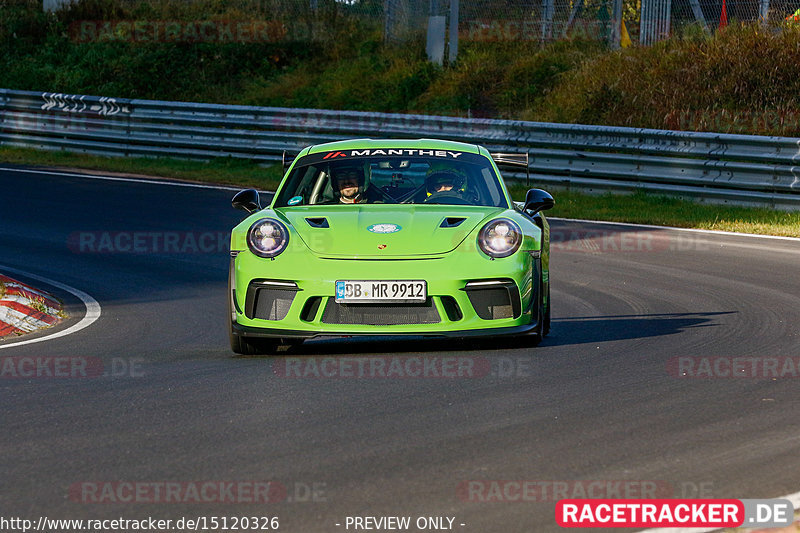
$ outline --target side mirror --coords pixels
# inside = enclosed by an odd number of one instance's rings
[[[260,199],[258,191],[251,189],[239,191],[232,199],[232,206],[236,209],[241,209],[251,214],[262,209],[260,202]]]
[[[283,172],[285,173],[289,168],[293,162],[296,157],[296,156],[289,155],[285,149],[282,154],[282,164]]]
[[[554,198],[546,191],[539,189],[531,189],[527,191],[524,207],[524,211],[528,212],[532,215],[534,215],[541,211],[551,209],[555,204]]]

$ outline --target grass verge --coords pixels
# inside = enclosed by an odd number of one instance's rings
[[[589,195],[572,191],[562,191],[555,189],[550,191],[556,199],[556,206],[546,214],[557,217],[633,223],[769,235],[800,237],[800,212],[789,212],[766,208],[723,205],[697,202],[646,193]],[[523,199],[525,190],[520,187],[512,187],[512,196],[516,199]]]
[[[431,64],[426,57],[424,32],[413,32],[399,42],[384,43],[380,2],[354,2],[373,5],[372,16],[344,2],[322,2],[328,7],[306,19],[313,12],[288,2],[286,9],[253,0],[151,0],[136,2],[121,0],[77,0],[55,14],[45,14],[38,0],[0,0],[0,88],[148,99],[429,114],[734,133],[800,136],[800,76],[800,25],[784,23],[778,9],[771,24],[735,23],[708,36],[693,25],[677,28],[670,39],[651,46],[635,46],[615,51],[579,35],[547,44],[493,32],[481,37],[474,23],[489,12],[463,13],[463,28],[471,27],[460,40],[458,60],[441,67]],[[155,38],[153,21],[183,21],[185,30],[198,21],[224,26],[226,21],[275,22],[287,32],[256,41],[240,38],[202,40]],[[144,29],[136,39],[122,28],[136,22]]]
[[[557,204],[547,215],[558,217],[635,223],[771,235],[800,237],[800,212],[787,212],[764,208],[741,207],[701,203],[640,192],[622,195],[614,194],[590,195],[572,191],[562,191],[552,190]],[[208,163],[161,158],[110,158],[64,152],[54,152],[15,148],[0,147],[0,161],[8,163],[93,170],[145,176],[154,176],[205,183],[214,183],[274,190],[281,178],[280,164],[263,167],[252,161],[228,158],[212,160]],[[524,200],[525,188],[517,184],[511,187],[512,196],[517,200]]]
[[[113,158],[58,151],[45,151],[23,148],[0,147],[0,161],[15,164],[92,170],[141,176],[168,178],[194,182],[222,184],[246,187],[253,187],[265,190],[274,189],[279,183],[282,176],[279,164],[263,167],[252,160],[228,158],[217,158],[208,162],[183,160],[164,158]]]

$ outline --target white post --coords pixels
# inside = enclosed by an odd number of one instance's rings
[[[429,16],[428,20],[427,37],[426,51],[429,61],[441,66],[443,65],[445,44],[446,20],[446,16]]]
[[[458,53],[459,27],[459,0],[450,0],[449,43],[448,61],[452,64],[456,61]]]
[[[700,5],[698,0],[690,0],[690,5],[696,20],[702,26],[704,33],[710,33],[705,19]],[[762,2],[765,0],[761,0]]]
[[[552,37],[552,26],[554,15],[554,0],[543,0],[542,7],[543,12],[541,28],[541,42],[549,41]]]
[[[760,18],[762,23],[766,23],[768,19],[769,9],[770,4],[769,0],[760,0],[759,5],[760,3]]]
[[[583,0],[575,0],[574,4],[564,28],[563,32],[562,37],[566,38],[571,27],[577,15],[582,11],[583,5]]]
[[[43,12],[52,12],[57,11],[63,7],[71,3],[71,0],[43,0]]]
[[[622,0],[613,0],[612,6],[611,27],[610,37],[611,41],[610,45],[612,49],[619,49],[621,45],[621,34],[622,12]]]

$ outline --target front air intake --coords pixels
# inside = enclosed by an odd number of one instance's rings
[[[476,313],[481,319],[490,320],[513,318],[520,316],[521,307],[520,296],[516,284],[510,280],[489,280],[469,282],[464,289]]]
[[[329,298],[320,321],[327,324],[369,325],[398,325],[438,323],[442,320],[430,297],[423,303],[384,304],[337,304],[333,298]]]
[[[281,320],[286,317],[296,294],[299,290],[293,282],[262,280],[254,280],[248,286],[245,303],[245,316],[251,319],[276,320]]]

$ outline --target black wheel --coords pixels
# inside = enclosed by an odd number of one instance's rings
[[[300,338],[279,338],[279,345],[285,346],[287,350],[291,351],[296,349],[300,347],[304,343],[304,339]]]

